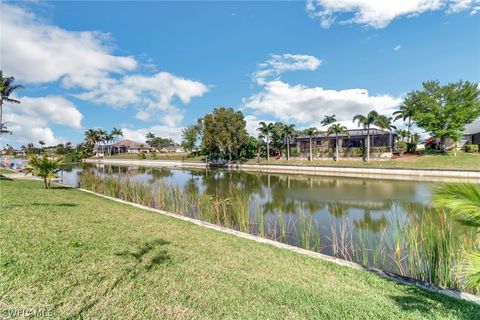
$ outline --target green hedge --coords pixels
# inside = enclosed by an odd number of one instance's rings
[[[466,152],[468,153],[472,153],[479,152],[479,145],[473,144],[466,144],[464,147]]]

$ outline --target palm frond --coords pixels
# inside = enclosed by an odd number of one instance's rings
[[[472,184],[465,183],[461,184],[446,184],[437,189],[434,196],[434,202],[437,207],[447,208],[455,218],[456,220],[465,225],[476,227],[480,227],[480,188]]]

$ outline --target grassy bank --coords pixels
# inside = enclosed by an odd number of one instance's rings
[[[39,181],[1,180],[0,243],[0,312],[25,309],[49,310],[55,318],[165,318],[186,319],[227,318],[313,319],[365,319],[370,318],[393,319],[476,319],[480,313],[479,306],[389,281],[363,271],[350,269],[199,227],[186,222],[120,204],[72,189],[56,188],[44,191]]]
[[[463,151],[446,153],[429,153],[421,155],[406,156],[391,160],[381,161],[372,160],[368,162],[353,160],[341,160],[337,162],[333,160],[315,160],[311,161],[305,160],[270,160],[268,163],[265,159],[261,159],[260,164],[280,164],[301,165],[324,166],[366,167],[379,168],[397,168],[420,169],[450,169],[473,170],[480,170],[480,153],[467,153]],[[259,163],[256,159],[252,159],[247,163],[255,164]]]

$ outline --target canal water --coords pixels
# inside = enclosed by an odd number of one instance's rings
[[[476,236],[474,230],[462,226],[451,220],[449,215],[432,207],[431,199],[439,183],[396,180],[314,176],[206,169],[153,168],[86,164],[65,167],[59,174],[65,185],[78,186],[78,174],[82,172],[93,172],[99,175],[133,179],[149,184],[161,183],[178,188],[187,194],[205,194],[217,197],[230,197],[234,194],[240,194],[248,203],[251,225],[249,232],[293,245],[395,273],[451,287],[458,286],[453,266],[461,263],[463,250],[472,245]]]

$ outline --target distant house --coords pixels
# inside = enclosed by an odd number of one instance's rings
[[[139,152],[150,153],[152,148],[147,145],[148,144],[136,142],[128,139],[123,140],[113,144],[98,145],[95,149],[97,156],[102,156],[110,152],[113,153],[141,153]]]
[[[164,147],[159,150],[160,152],[165,153],[179,153],[184,152],[184,149],[179,145],[172,145],[170,146]]]
[[[339,147],[344,148],[361,148],[366,147],[367,130],[361,127],[359,128],[356,124],[351,121],[342,121],[338,122],[335,122],[347,128],[347,132],[338,136]],[[397,140],[397,134],[393,132],[381,129],[372,125],[370,128],[370,145],[372,148],[377,147],[383,147],[388,150],[395,145],[395,141]],[[320,150],[326,150],[335,148],[336,142],[336,138],[334,134],[328,136],[326,133],[328,129],[332,124],[319,128],[320,133],[312,137],[312,145]],[[291,146],[297,148],[301,151],[307,150],[309,147],[309,142],[310,138],[307,136],[297,136],[292,141]]]
[[[478,119],[478,120],[472,123],[467,125],[463,134],[461,140],[464,144],[475,144],[480,145],[480,119]]]

